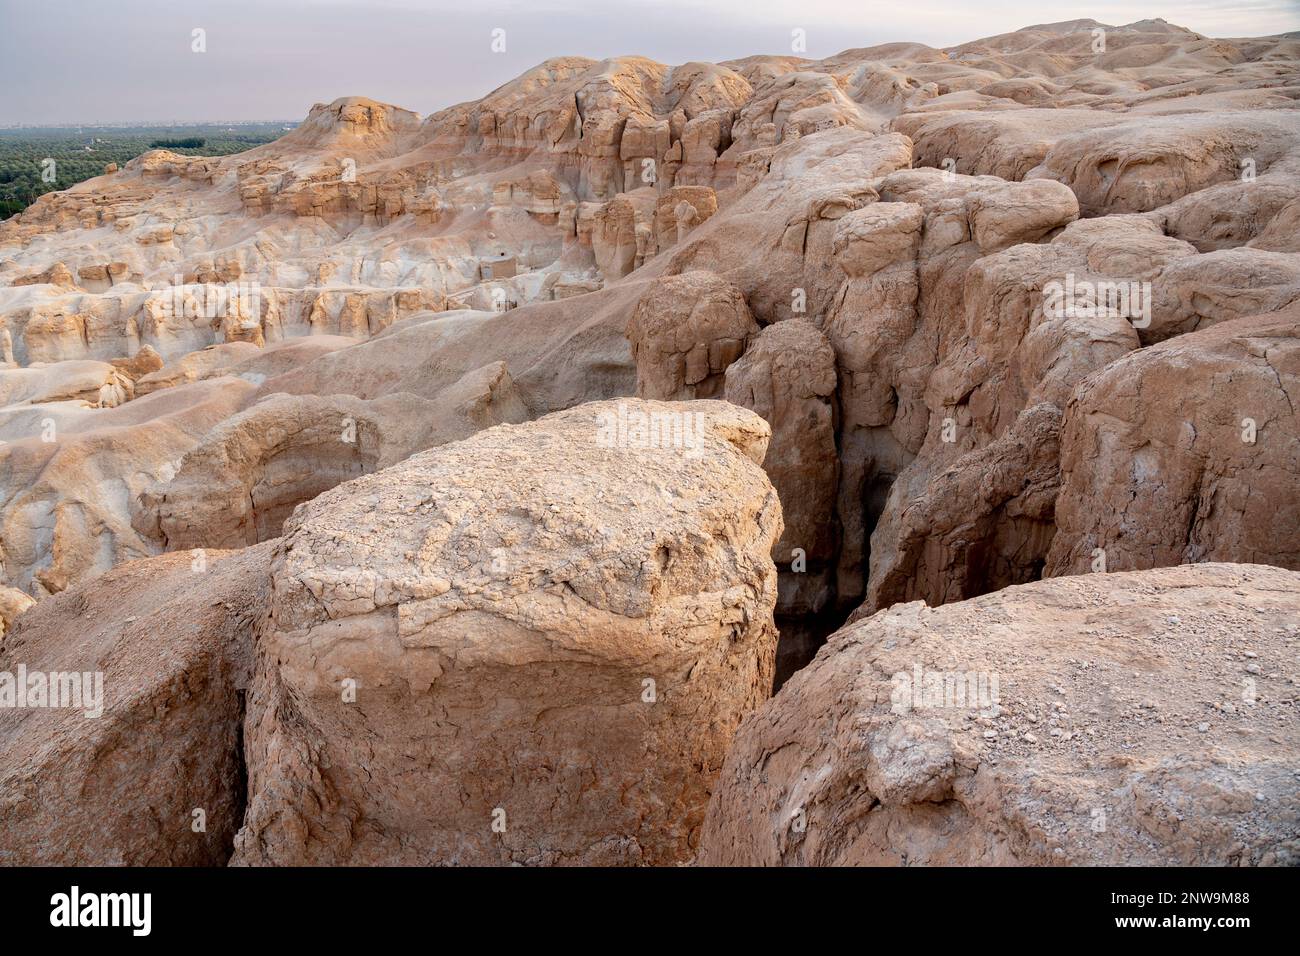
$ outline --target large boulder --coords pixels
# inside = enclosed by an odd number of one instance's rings
[[[846,625],[773,699],[743,722],[707,813],[699,860],[710,865],[1246,865],[1300,863],[1300,799],[1294,767],[1300,732],[1294,709],[1300,634],[1300,574],[1266,566],[1209,564],[1133,573],[1087,575],[1043,581],[932,609],[914,601]]]
[[[125,564],[92,582],[41,601],[22,615],[0,646],[0,834],[0,864],[86,866],[224,865],[244,811],[242,735],[243,699],[252,663],[253,632],[265,609],[269,545],[239,551],[177,553]],[[34,704],[36,688],[51,686],[57,674],[60,706]],[[25,706],[15,706],[19,669],[26,678]]]
[[[1061,490],[1056,505],[1057,532],[1047,559],[1047,575],[1087,572],[1100,558],[1110,570],[1131,570],[1202,561],[1245,561],[1300,569],[1300,423],[1295,412],[1300,390],[1300,307],[1285,312],[1227,322],[1138,351],[1087,379],[1077,390],[1066,411],[1061,440]]]
[[[758,333],[758,326],[740,290],[723,278],[705,271],[693,271],[661,279],[638,301],[626,328],[637,370],[637,396],[650,399],[677,400],[714,397],[722,393],[726,367],[742,354],[750,337]]]
[[[780,502],[760,465],[770,432],[758,415],[725,403],[664,404],[631,400],[588,404],[523,425],[501,425],[335,488],[296,510],[277,549],[272,570],[272,605],[251,688],[247,734],[250,804],[233,862],[247,864],[337,864],[672,863],[690,858],[714,778],[740,718],[770,694],[776,638],[772,615],[777,583],[770,550],[781,532]]]

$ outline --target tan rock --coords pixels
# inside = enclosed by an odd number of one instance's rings
[[[1044,402],[1025,410],[1010,428],[986,446],[969,451],[942,470],[907,469],[897,480],[872,537],[869,607],[879,608],[919,598],[937,605],[1037,579],[1055,531],[1054,506],[1059,488],[1061,411],[1055,406]]]
[[[1300,144],[1300,127],[1291,115],[1272,116],[1269,111],[1242,113],[1220,112],[1157,117],[1145,116],[1107,127],[1103,136],[1089,129],[1071,133],[1056,141],[1028,177],[1042,176],[1060,180],[1072,188],[1085,215],[1150,211],[1210,186],[1240,179],[1245,161],[1250,160],[1253,173],[1288,160]]]
[[[1204,561],[1242,561],[1300,569],[1300,425],[1294,402],[1300,386],[1300,311],[1294,308],[1272,315],[1227,322],[1143,350],[1086,380],[1070,401],[1061,438],[1061,492],[1056,507],[1057,533],[1047,560],[1048,576],[1089,571],[1100,551],[1108,570],[1133,570]]]
[[[1209,564],[1124,574],[1098,574],[1042,581],[932,610],[915,601],[851,623],[832,637],[817,659],[742,724],[709,807],[698,860],[707,865],[1292,865],[1300,854],[1293,823],[1299,810],[1293,772],[1298,724],[1286,715],[1286,666],[1296,655],[1300,574],[1256,565]],[[1262,661],[1258,677],[1246,670],[1252,660]]]
[[[35,600],[23,592],[10,587],[0,587],[0,640],[11,630],[16,620],[22,613],[35,604]]]
[[[1029,332],[1042,297],[1025,288],[1023,264],[998,268],[990,282],[978,284],[982,271],[1012,258],[1047,258],[1055,275],[1058,253],[1038,241],[1073,222],[1078,208],[1069,190],[1052,183],[1017,183],[917,169],[892,172],[879,183],[880,199],[842,217],[836,233],[835,252],[844,280],[824,325],[838,358],[842,418],[839,445],[842,466],[838,513],[844,531],[836,578],[837,601],[846,611],[891,571],[903,543],[892,536],[898,509],[909,507],[935,473],[951,464],[957,453],[993,440],[1030,401],[1025,390],[1046,377],[1069,380],[1111,356],[1109,327],[1055,325]],[[868,540],[880,521],[890,528],[879,545]],[[1066,399],[1053,393],[1034,396],[1034,401]],[[963,311],[968,316],[964,327],[951,318]],[[966,411],[983,419],[973,430]],[[1128,326],[1129,349],[1137,344],[1136,334]],[[947,502],[935,502],[935,512],[951,507]]]
[[[848,214],[839,220],[835,233],[833,249],[837,262],[850,278],[866,278],[890,265],[903,261],[910,263],[915,256],[924,219],[922,207],[913,203],[890,202],[871,204]]]
[[[17,286],[41,284],[49,284],[64,289],[74,290],[78,288],[74,277],[66,265],[61,262],[57,262],[42,272],[30,275],[18,277],[12,280],[12,285]]]
[[[654,213],[654,195],[647,190],[640,194],[623,194],[591,211],[590,239],[597,267],[602,275],[609,280],[621,278],[640,266],[653,250],[646,250],[644,240],[639,240],[639,230],[650,228]]]
[[[833,540],[830,528],[836,482],[833,411],[829,401],[835,390],[834,354],[824,336],[807,320],[791,320],[771,325],[758,334],[742,357],[726,369],[726,401],[755,410],[774,430],[768,454],[777,453],[766,469],[782,499],[785,531],[773,554],[778,562],[789,561],[788,548],[801,547],[815,560],[825,560],[833,554]]]
[[[640,56],[551,58],[484,96],[426,117],[360,97],[320,105],[281,139],[229,157],[188,157],[158,149],[70,189],[47,194],[0,226],[0,584],[42,601],[162,549],[262,542],[371,473],[481,429],[630,395],[673,400],[728,397],[767,418],[774,435],[763,467],[786,505],[786,532],[767,541],[776,562],[777,682],[805,664],[850,610],[918,599],[938,604],[1092,567],[1100,550],[1114,569],[1217,558],[1295,565],[1295,428],[1287,395],[1300,277],[1300,126],[1288,70],[1300,53],[1294,36],[1216,40],[1156,19],[1116,27],[1080,20],[1032,27],[942,50],[900,41],[815,59],[782,55],[670,66]],[[278,784],[319,760],[370,768],[353,735],[372,732],[356,714],[307,699],[302,738],[270,709],[257,712],[263,756],[287,740],[287,777],[267,772],[253,855],[345,858],[352,809],[368,805],[345,768],[346,805],[315,779],[285,790],[307,808],[272,823]],[[667,849],[626,822],[642,805],[584,796],[605,755],[593,750],[559,800],[575,807],[562,826],[535,825],[511,845],[489,830],[465,859],[679,859],[691,810],[667,823]],[[496,471],[475,465],[483,511],[464,512],[511,548],[516,525],[494,512]],[[524,495],[554,465],[535,449],[506,479]],[[1124,308],[1061,308],[1061,287],[1111,298]],[[539,726],[568,742],[578,733],[534,694]],[[415,855],[452,845],[415,818]],[[595,531],[541,569],[550,574],[604,539]],[[389,862],[388,843],[366,830],[356,857]],[[412,819],[396,786],[375,798],[381,813]],[[476,621],[517,612],[497,588]],[[292,698],[267,660],[264,702]],[[608,489],[630,479],[604,458],[591,465]],[[566,763],[529,756],[530,786]],[[630,724],[618,724],[618,767],[630,767]],[[667,816],[699,794],[676,788],[681,801],[645,798]],[[476,541],[457,574],[492,564]],[[509,768],[504,757],[468,755],[460,766]],[[739,713],[747,677],[720,705]],[[572,678],[563,693],[604,701]],[[374,767],[402,766],[396,749]]]
[[[381,469],[425,448],[467,437],[476,431],[503,422],[521,422],[529,418],[503,362],[470,373],[431,400],[400,392],[371,401],[344,395],[320,396],[270,395],[215,427],[181,462],[173,477],[138,495],[132,510],[132,526],[168,550],[241,547],[279,536],[284,522],[295,507],[344,481]]]
[[[770,433],[761,418],[725,403],[667,404],[629,401],[591,404],[520,426],[502,425],[333,489],[298,510],[288,523],[272,569],[273,604],[251,691],[247,734],[250,806],[234,855],[235,863],[672,863],[689,858],[716,770],[740,717],[769,694],[776,634],[771,620],[776,578],[769,551],[781,531],[780,503],[759,466]],[[657,447],[620,424],[639,415],[691,416],[690,446]]]
[[[146,344],[134,355],[128,358],[113,359],[112,364],[135,382],[149,373],[155,372],[163,368],[164,362],[160,354],[151,346]]]
[[[124,565],[85,587],[44,600],[24,614],[0,646],[0,672],[12,677],[20,666],[48,681],[50,674],[75,675],[79,706],[0,709],[0,750],[7,756],[0,768],[0,863],[12,866],[211,866],[224,864],[243,814],[241,727],[255,621],[264,611],[267,547],[236,552],[196,552],[170,555]]]
[[[706,186],[677,186],[669,189],[659,198],[655,208],[654,223],[658,251],[663,251],[686,237],[692,229],[711,218],[717,212],[718,204],[714,190]]]
[[[772,426],[772,439],[764,466],[781,500],[786,528],[771,552],[779,571],[776,616],[782,633],[777,653],[777,684],[812,658],[824,633],[817,624],[822,614],[834,611],[834,563],[838,544],[836,506],[839,465],[836,446],[834,397],[836,383],[835,354],[818,328],[803,318],[773,323],[757,335],[742,357],[726,369],[726,400],[756,411]]]
[[[626,328],[637,370],[637,395],[646,399],[675,400],[714,397],[722,392],[726,368],[742,354],[749,340],[759,329],[740,291],[725,280],[706,272],[694,271],[660,280],[638,301]]]
[[[158,547],[131,526],[131,501],[161,477],[173,472],[180,459],[215,425],[242,408],[256,390],[247,380],[225,380],[190,384],[109,407],[78,402],[16,404],[0,412],[0,459],[14,491],[0,507],[0,550],[5,584],[41,598],[104,573],[116,564],[155,553]],[[21,369],[4,373],[44,371]]]

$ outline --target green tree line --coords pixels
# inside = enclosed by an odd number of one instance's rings
[[[128,127],[114,128],[100,127],[44,129],[30,128],[0,130],[0,220],[20,212],[45,193],[65,189],[103,173],[107,164],[116,163],[119,167],[150,149],[165,148],[183,155],[223,156],[240,152],[273,140],[284,134],[286,124],[240,124],[236,127],[187,127],[183,136],[169,135],[180,131],[169,128]]]

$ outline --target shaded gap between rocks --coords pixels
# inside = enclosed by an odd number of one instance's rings
[[[838,593],[833,571],[838,559],[838,553],[835,560],[809,568],[806,573],[815,574],[830,569],[831,592],[822,609],[809,613],[776,613],[774,617],[779,635],[773,693],[777,692],[790,677],[811,662],[830,636],[844,625],[866,598],[867,592],[846,598]],[[870,586],[869,573],[871,550],[870,539],[885,508],[890,491],[898,475],[879,471],[864,478],[860,495],[863,524],[863,541],[861,575],[865,590]],[[783,575],[793,573],[780,566],[778,571]]]
[[[236,824],[227,840],[223,841],[223,850],[227,867],[234,854],[235,838],[243,826],[249,801],[249,789],[245,725],[247,714],[247,689],[237,689],[237,718],[233,753],[235,765],[234,771],[235,805],[233,814]]]

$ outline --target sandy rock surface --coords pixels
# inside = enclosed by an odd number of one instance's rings
[[[1074,703],[1023,686],[1041,672],[1067,688],[1055,621],[1122,607],[1129,630],[1087,620],[1076,659],[1115,663],[1174,726],[1229,694],[1212,644],[1255,634],[1252,654],[1280,654],[1290,624],[1259,630],[1238,599],[1289,609],[1274,584],[1300,568],[1300,325],[1300,37],[1211,38],[1159,19],[1114,26],[1080,18],[940,48],[900,41],[813,60],[787,55],[669,66],[641,56],[551,58],[480,98],[425,116],[359,96],[318,104],[279,140],[223,158],[153,150],[0,222],[0,656],[103,658],[123,694],[103,724],[0,712],[0,765],[19,788],[48,787],[77,841],[22,801],[0,804],[0,831],[39,833],[32,859],[165,862],[676,863],[699,856],[700,818],[738,720],[774,692],[788,742],[770,756],[833,814],[793,843],[761,813],[787,813],[744,736],[705,858],[857,862],[1294,861],[1278,768],[1295,737],[1251,723],[1286,695],[1270,684],[1238,735],[1197,751],[1160,732],[1141,744],[1096,687]],[[954,647],[986,647],[1041,721],[1095,707],[1096,751],[1071,771],[1038,730],[1039,750],[963,730],[908,722],[834,765],[869,774],[839,794],[817,763],[858,695],[879,696],[874,663],[842,674],[828,664],[878,651],[817,652],[831,633],[877,611],[871,621],[932,621]],[[1065,806],[1116,808],[1110,843],[1076,840]],[[213,808],[205,839],[171,839],[172,813],[201,799]],[[1195,622],[1186,649],[1168,646],[1168,617]],[[190,548],[213,554],[209,578],[183,574]],[[97,790],[84,777],[116,749],[125,755]],[[154,806],[148,826],[103,811]],[[1007,746],[1002,777],[984,751]],[[174,705],[182,672],[195,696]],[[1237,792],[1266,794],[1243,810]]]
[[[680,405],[630,401],[591,404],[520,426],[501,425],[327,492],[293,515],[271,569],[272,604],[250,693],[247,735],[250,804],[232,862],[244,864],[412,863],[663,864],[690,858],[713,779],[739,718],[770,694],[775,648],[776,573],[769,554],[781,530],[780,504],[760,466],[770,430],[756,415],[721,402]],[[644,447],[617,432],[624,417],[697,415],[694,447]]]
[[[0,863],[7,865],[121,866],[224,865],[244,815],[243,703],[253,662],[254,630],[266,607],[268,549],[264,546],[238,551],[185,552],[126,564],[84,587],[45,600],[21,616],[0,642],[0,672],[13,679],[22,667],[29,680],[28,706],[0,708],[0,751],[7,757],[0,769]],[[38,706],[32,689],[47,684],[53,674],[75,681],[78,706]]]
[[[1294,764],[1300,733],[1295,713],[1300,645],[1300,574],[1258,565],[1207,564],[1132,573],[1084,575],[1038,582],[938,608],[905,603],[849,624],[775,698],[742,723],[708,810],[699,860],[708,865],[1226,865],[1295,864],[1300,853],[1300,809]]]

